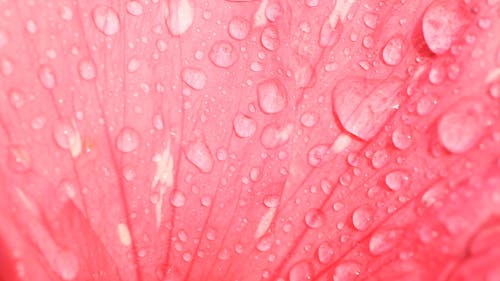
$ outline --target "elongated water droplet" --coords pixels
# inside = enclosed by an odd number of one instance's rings
[[[214,163],[212,155],[209,149],[205,143],[200,141],[196,141],[188,146],[186,152],[186,156],[189,161],[194,165],[203,173],[208,173],[212,171]]]
[[[238,114],[233,121],[233,125],[234,129],[236,135],[242,138],[247,138],[252,136],[255,134],[257,127],[257,122],[251,118],[247,116],[242,114]]]
[[[78,68],[81,78],[85,80],[93,80],[96,76],[96,67],[93,61],[87,59],[83,59],[85,60],[80,61]]]
[[[71,121],[67,119],[60,119],[55,121],[53,129],[53,136],[55,141],[57,145],[63,149],[71,150],[73,154],[78,155],[81,149],[81,140],[75,124]]]
[[[271,22],[276,22],[282,16],[284,11],[283,10],[282,6],[277,2],[272,2],[266,6],[265,13],[266,18]]]
[[[264,48],[270,51],[274,51],[277,50],[280,44],[279,34],[277,29],[273,26],[270,26],[265,28],[262,32],[261,37],[261,43]]]
[[[229,67],[235,63],[238,59],[238,55],[232,44],[226,41],[218,41],[213,44],[208,56],[212,63],[218,67],[225,68]]]
[[[369,248],[370,252],[374,255],[379,255],[389,251],[394,248],[401,238],[403,232],[396,230],[381,230],[383,231],[378,231],[373,234],[370,239],[369,244]]]
[[[307,226],[313,229],[319,228],[320,227],[324,225],[325,219],[326,219],[324,214],[321,210],[317,209],[310,209],[305,215],[304,219]]]
[[[228,32],[230,36],[234,39],[238,40],[242,40],[246,38],[248,35],[250,31],[250,22],[244,18],[240,17],[235,17],[230,20],[228,27]]]
[[[405,44],[403,40],[403,38],[398,36],[399,37],[394,37],[390,39],[389,40],[384,47],[382,53],[382,57],[384,61],[387,65],[393,66],[398,65],[401,61],[403,57],[403,53]]]
[[[353,281],[357,279],[361,272],[361,266],[360,264],[356,262],[352,262],[348,261],[349,262],[344,262],[338,265],[335,269],[333,275],[333,281]]]
[[[196,90],[202,90],[205,86],[207,81],[207,77],[204,71],[200,69],[187,67],[183,69],[181,73],[182,79],[187,85]]]
[[[118,150],[124,153],[127,153],[135,151],[139,145],[140,139],[138,132],[134,129],[129,127],[126,127],[122,128],[118,135],[116,139],[116,146]]]
[[[372,215],[372,211],[367,207],[360,207],[353,212],[352,217],[352,222],[354,227],[358,230],[363,231],[368,229],[372,223],[373,218]]]
[[[293,265],[289,273],[289,281],[307,281],[312,280],[313,274],[313,269],[311,265],[307,262],[300,262],[294,265]]]
[[[285,86],[277,79],[270,79],[259,83],[257,87],[257,91],[258,99],[259,106],[262,111],[267,114],[273,114],[281,112],[285,108],[287,104],[287,94]]]
[[[331,247],[329,243],[326,242],[322,242],[318,248],[317,254],[319,262],[325,264],[326,264],[330,263],[333,259],[334,253],[335,253],[333,248]]]
[[[50,66],[46,65],[42,65],[39,70],[38,75],[41,85],[47,89],[51,90],[51,89],[55,88],[56,84],[56,78],[55,74],[53,70]]]
[[[5,76],[10,76],[14,71],[14,62],[10,59],[5,57],[1,57],[3,58],[0,58],[0,68],[1,74],[3,74]]]
[[[168,9],[165,13],[165,21],[168,29],[170,33],[174,36],[179,36],[185,33],[191,26],[193,22],[194,18],[194,4],[187,0],[168,0]]]
[[[335,26],[332,27],[332,26],[329,20],[326,20],[322,26],[320,32],[319,42],[318,42],[320,47],[324,48],[333,46],[338,43],[342,34],[343,30],[343,26],[342,22],[338,21],[336,22]]]
[[[395,171],[388,173],[385,177],[385,182],[386,184],[391,190],[396,191],[408,185],[409,181],[409,176],[406,172],[400,171]]]
[[[118,15],[114,9],[108,6],[100,5],[95,7],[92,13],[92,17],[95,25],[99,31],[108,36],[114,35],[119,32],[120,28],[120,21]]]

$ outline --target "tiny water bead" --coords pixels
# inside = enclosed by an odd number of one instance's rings
[[[120,152],[127,153],[135,151],[138,148],[140,140],[139,133],[134,129],[130,127],[125,127],[120,130],[116,139],[116,147]]]

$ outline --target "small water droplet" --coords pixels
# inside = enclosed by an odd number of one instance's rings
[[[216,66],[223,68],[227,68],[234,64],[238,59],[238,55],[232,44],[227,41],[218,41],[213,44],[209,53],[208,56],[211,62]]]
[[[242,138],[247,138],[252,136],[256,133],[257,125],[256,121],[251,118],[247,116],[242,114],[238,114],[233,121],[233,125],[234,129],[236,135]]]
[[[491,84],[488,90],[489,94],[492,98],[499,99],[500,99],[500,82],[496,82]]]
[[[115,10],[108,6],[103,5],[99,5],[93,9],[92,16],[95,25],[98,30],[104,34],[108,36],[114,35],[119,32],[120,28],[120,22],[119,17]]]
[[[375,29],[377,25],[378,17],[376,14],[372,13],[366,13],[363,17],[363,21],[364,23],[368,28]]]
[[[356,280],[359,276],[361,272],[361,266],[359,263],[355,262],[347,261],[349,262],[343,262],[338,265],[335,269],[333,275],[333,281],[352,281]]]
[[[315,146],[309,150],[308,155],[308,162],[310,166],[316,167],[320,165],[326,157],[329,152],[329,147],[326,145],[317,145]]]
[[[194,8],[192,3],[188,0],[169,0],[168,3],[168,9],[165,14],[165,21],[168,29],[170,33],[174,36],[179,36],[185,33],[191,26],[193,22],[194,18]]]
[[[140,66],[140,62],[139,60],[135,58],[131,58],[128,62],[127,67],[127,71],[131,73],[132,73],[136,72],[139,68]]]
[[[353,212],[352,217],[352,221],[353,225],[357,230],[362,231],[366,230],[371,226],[373,218],[372,215],[372,211],[367,207],[360,207]]]
[[[53,129],[53,136],[55,141],[57,145],[63,149],[71,149],[73,146],[78,145],[79,137],[74,123],[67,119],[60,119],[56,120]]]
[[[274,238],[272,235],[268,234],[260,238],[257,244],[256,245],[256,249],[261,252],[264,252],[269,251],[274,243]]]
[[[271,22],[276,22],[283,14],[283,9],[280,4],[276,2],[272,2],[266,6],[265,13],[266,18]]]
[[[387,164],[389,160],[389,155],[386,150],[382,150],[384,149],[380,150],[379,150],[374,153],[371,160],[372,164],[373,167],[377,169],[381,168]]]
[[[384,61],[387,65],[394,66],[398,65],[401,61],[403,57],[403,53],[405,44],[402,37],[397,36],[399,37],[394,37],[390,39],[389,40],[384,47],[382,53],[382,57]]]
[[[437,100],[433,95],[426,95],[421,97],[417,103],[417,113],[422,116],[429,114],[435,107],[436,106],[438,101]]]
[[[1,73],[5,76],[10,76],[14,71],[14,65],[13,61],[8,58],[4,57],[3,57],[1,58],[0,59],[0,69]]]
[[[313,274],[313,269],[311,265],[307,262],[299,262],[292,266],[292,267],[289,273],[289,281],[305,281],[312,280]]]
[[[334,27],[333,28],[329,20],[326,20],[322,26],[321,30],[320,31],[319,42],[318,42],[320,47],[324,48],[333,46],[338,43],[342,34],[343,30],[343,24],[339,21],[338,20]]]
[[[374,255],[379,255],[387,252],[395,247],[402,235],[401,231],[393,230],[381,230],[383,231],[378,231],[373,234],[370,239],[369,244],[369,248],[370,252]]]
[[[400,171],[395,171],[388,173],[385,177],[385,182],[386,184],[391,190],[396,191],[408,185],[409,181],[409,176],[406,172]]]
[[[304,0],[304,4],[308,7],[314,7],[318,6],[319,2],[319,0]]]
[[[31,20],[31,19],[26,22],[26,29],[29,33],[33,34],[37,32],[38,28],[37,23],[36,25],[35,21]]]
[[[403,150],[407,149],[411,146],[413,142],[412,138],[411,131],[408,127],[398,127],[393,131],[392,136],[392,141],[395,147],[401,150]]]
[[[201,197],[200,201],[202,206],[207,207],[209,207],[212,203],[212,199],[209,195],[205,195]]]
[[[270,79],[259,83],[257,86],[257,91],[259,106],[262,111],[267,114],[273,114],[281,112],[285,108],[287,104],[287,94],[285,86],[277,79]]]
[[[187,159],[194,165],[203,173],[208,173],[212,171],[214,165],[213,158],[209,149],[205,143],[200,141],[195,141],[197,142],[192,143],[187,147],[186,154]]]
[[[85,59],[81,60],[78,67],[79,73],[82,79],[89,81],[89,80],[93,80],[96,76],[96,67],[93,61],[88,59]]]
[[[53,70],[50,66],[46,65],[42,65],[39,70],[38,75],[38,77],[42,86],[49,90],[53,89],[56,85],[56,78],[55,74]]]
[[[439,64],[435,64],[437,65],[433,65],[430,70],[428,75],[429,79],[429,82],[436,85],[443,83],[446,77],[446,71],[443,65]]]
[[[324,214],[321,210],[317,209],[310,209],[305,215],[304,219],[307,226],[313,229],[319,228],[319,227],[323,226],[324,223],[326,219]]]
[[[264,147],[268,149],[273,149],[285,144],[289,139],[293,131],[293,125],[289,124],[282,127],[274,123],[273,123],[263,128],[261,136],[261,142]]]
[[[8,148],[7,159],[8,167],[13,171],[17,173],[25,173],[31,169],[32,162],[31,157],[28,151],[23,147],[19,145],[10,145]]]
[[[181,73],[182,79],[187,85],[196,90],[202,90],[205,86],[207,81],[207,77],[204,71],[200,69],[187,67],[183,69]]]
[[[179,208],[184,206],[186,202],[186,197],[182,191],[178,190],[173,190],[170,196],[170,202],[173,207]]]
[[[228,27],[228,32],[230,36],[234,39],[238,40],[242,40],[246,38],[248,36],[250,29],[250,22],[245,19],[241,17],[235,17],[230,20]]]
[[[301,124],[305,127],[310,128],[315,126],[319,120],[319,116],[317,113],[313,112],[306,112],[301,116],[300,120]]]
[[[272,194],[270,195],[266,195],[263,200],[263,204],[267,207],[270,208],[274,208],[278,207],[280,198],[278,195]]]
[[[52,265],[54,271],[58,273],[60,277],[64,280],[71,280],[75,279],[78,273],[79,269],[79,264],[78,259],[76,255],[69,251],[60,251],[55,257],[51,265]]]
[[[320,263],[326,264],[330,263],[333,259],[334,253],[335,253],[333,248],[331,247],[329,243],[325,242],[324,242],[320,244],[317,251],[317,256]]]
[[[373,37],[372,37],[368,35],[364,37],[362,43],[365,48],[369,49],[373,47],[375,43]]]
[[[127,10],[128,13],[134,16],[139,16],[143,14],[143,7],[141,3],[135,0],[133,1],[128,2],[126,6]]]
[[[274,51],[277,50],[280,44],[279,34],[277,29],[273,26],[270,26],[265,28],[262,32],[261,37],[261,43],[264,48],[270,51]]]
[[[8,99],[12,107],[18,109],[22,108],[25,104],[25,102],[24,93],[17,89],[12,89],[8,91],[7,96],[8,94]]]
[[[218,257],[221,260],[229,260],[230,258],[230,254],[229,250],[228,250],[224,248],[225,249],[223,249],[219,252]]]
[[[124,153],[127,153],[135,151],[138,147],[139,146],[140,138],[138,132],[134,129],[129,127],[125,127],[123,128],[122,128],[118,135],[116,139],[116,146],[118,150]]]

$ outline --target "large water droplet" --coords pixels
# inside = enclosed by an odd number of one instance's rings
[[[376,28],[378,20],[378,16],[376,14],[372,13],[366,13],[363,17],[363,21],[366,27],[367,26],[369,28],[374,29]]]
[[[333,106],[333,110],[336,114],[345,130],[358,137],[364,140],[369,140],[375,136],[386,123],[389,118],[399,107],[400,98],[399,93],[401,82],[397,80],[390,79],[383,82],[373,83],[377,81],[356,78],[340,80],[332,92]]]
[[[95,7],[92,13],[92,16],[94,23],[98,30],[108,36],[114,35],[119,32],[120,28],[120,21],[118,15],[114,9],[108,6],[102,5],[98,5],[100,6]]]
[[[75,279],[78,273],[79,269],[79,264],[77,256],[71,252],[67,251],[60,251],[55,257],[52,263],[52,266],[55,272],[64,280],[71,280]]]
[[[389,160],[389,155],[386,150],[382,149],[383,150],[379,150],[374,153],[371,160],[372,164],[373,167],[377,169],[381,168],[386,165]]]
[[[319,40],[319,44],[322,48],[334,46],[336,44],[337,44],[340,39],[341,35],[343,31],[343,26],[342,22],[338,21],[336,22],[335,26],[332,27],[332,26],[329,20],[326,20],[322,26],[320,31]]]
[[[287,104],[287,94],[285,86],[277,79],[270,79],[259,83],[257,86],[257,90],[258,100],[259,106],[262,111],[267,114],[273,114],[281,112],[285,108]]]
[[[449,2],[449,1],[438,0],[432,2],[426,10],[423,17],[422,26],[423,35],[426,43],[430,50],[436,54],[442,54],[448,51],[459,35],[461,29],[466,22],[466,12],[460,1]]]
[[[139,16],[143,14],[143,8],[142,4],[138,1],[133,0],[133,1],[128,2],[126,6],[127,10],[128,13],[134,16]]]
[[[268,234],[259,239],[258,243],[256,245],[256,249],[261,252],[265,252],[271,249],[271,248],[274,243],[274,238],[272,235]]]
[[[173,190],[170,196],[170,202],[173,207],[179,208],[185,205],[186,201],[186,197],[182,191],[178,190]]]
[[[289,281],[305,281],[312,280],[313,274],[313,269],[311,265],[309,263],[305,262],[300,262],[294,265],[293,265],[289,273]]]
[[[354,227],[358,230],[363,231],[368,229],[372,223],[373,218],[372,215],[372,211],[367,207],[360,207],[353,212],[352,217],[352,222]]]
[[[280,126],[274,123],[267,126],[262,130],[261,139],[262,144],[265,148],[270,149],[278,147],[285,144],[289,139],[293,131],[293,125],[289,124],[284,126]]]
[[[276,22],[282,16],[284,11],[283,10],[282,6],[277,2],[274,2],[270,3],[266,6],[265,13],[266,18],[271,22]]]
[[[86,59],[85,59],[81,61],[80,62],[78,66],[79,73],[82,79],[87,80],[93,80],[96,76],[96,67],[93,61]]]
[[[228,27],[228,32],[230,36],[234,39],[238,40],[242,40],[246,38],[248,36],[250,29],[250,25],[249,21],[241,17],[235,17],[230,20]]]
[[[437,130],[440,142],[447,150],[453,153],[463,153],[473,148],[477,143],[483,134],[484,130],[484,118],[483,120],[484,111],[481,104],[473,103],[464,103],[459,106],[455,106],[452,110],[445,114],[439,121]]]
[[[374,233],[371,237],[369,243],[369,248],[370,252],[374,255],[379,255],[384,253],[394,248],[401,238],[402,232],[397,230],[385,230],[379,231]]]
[[[125,127],[121,129],[121,130],[118,134],[117,138],[116,139],[116,146],[118,150],[124,153],[127,153],[135,151],[139,145],[140,139],[138,132],[134,129],[129,127]]]
[[[209,149],[205,143],[200,141],[196,141],[188,146],[186,152],[186,156],[189,161],[198,168],[201,172],[205,173],[209,173],[213,168],[214,163],[213,158]]]
[[[38,75],[38,77],[42,86],[49,90],[53,89],[56,85],[56,78],[55,74],[53,70],[50,66],[46,65],[42,65],[39,70]]]
[[[315,146],[309,150],[308,155],[308,162],[311,166],[316,167],[320,165],[326,157],[329,152],[329,147],[326,145],[317,145]]]
[[[326,264],[330,263],[333,259],[334,253],[335,253],[333,248],[331,247],[329,243],[325,242],[324,242],[319,245],[317,252],[318,259],[320,263]]]
[[[207,77],[204,71],[200,69],[188,67],[183,69],[181,73],[182,79],[187,85],[196,90],[202,90],[205,86],[207,81]]]
[[[355,262],[347,261],[349,262],[344,262],[338,265],[335,269],[333,275],[333,281],[353,281],[357,279],[361,272],[361,266],[359,263]]]
[[[192,3],[188,0],[168,0],[168,11],[165,11],[165,21],[168,29],[171,34],[175,36],[179,36],[185,33],[191,26],[193,22],[194,18],[194,8]]]
[[[382,53],[382,57],[384,61],[387,65],[393,66],[398,65],[401,61],[403,57],[403,53],[405,44],[403,38],[399,37],[394,37],[390,39],[389,40],[384,47]]]
[[[55,141],[57,145],[63,149],[70,149],[74,146],[77,145],[80,140],[74,123],[67,119],[60,119],[55,121],[53,129],[53,136]]]
[[[242,114],[238,114],[233,121],[233,125],[234,129],[236,135],[242,138],[247,138],[252,136],[256,133],[257,125],[256,121],[251,118],[247,116]]]
[[[217,66],[222,68],[226,68],[234,64],[238,60],[238,55],[232,44],[226,41],[218,41],[213,44],[211,49],[208,55],[212,63]]]
[[[321,210],[317,209],[310,209],[305,215],[304,219],[307,226],[313,229],[319,228],[320,227],[324,225],[325,221],[326,220],[325,215]]]
[[[413,142],[411,132],[409,128],[407,127],[398,127],[393,131],[392,136],[392,141],[395,147],[401,150],[403,150],[407,149],[411,146]]]
[[[273,51],[279,48],[280,42],[278,30],[273,26],[270,26],[265,28],[262,32],[261,37],[261,43],[264,48],[270,51]]]
[[[406,172],[400,171],[395,171],[388,173],[385,177],[385,182],[386,184],[391,190],[396,191],[408,185],[409,181],[409,176]]]

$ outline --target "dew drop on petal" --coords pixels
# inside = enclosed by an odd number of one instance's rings
[[[259,83],[257,86],[257,90],[258,100],[259,106],[262,111],[267,114],[273,114],[281,112],[285,108],[287,104],[287,94],[285,86],[277,79],[270,79]]]
[[[385,182],[389,189],[396,191],[408,185],[409,181],[409,176],[406,172],[400,171],[392,171],[385,176]]]
[[[96,67],[93,61],[86,59],[85,59],[81,61],[80,62],[78,66],[79,73],[82,79],[87,80],[93,80],[96,76]]]
[[[274,237],[271,235],[266,235],[262,237],[259,240],[256,245],[256,249],[261,252],[265,252],[270,250],[274,243]]]
[[[320,47],[324,48],[333,46],[338,43],[342,34],[343,30],[343,25],[339,20],[333,28],[329,20],[326,20],[322,26],[320,33],[319,42],[318,42]]]
[[[7,164],[10,170],[17,173],[22,173],[26,172],[31,169],[32,162],[31,157],[29,153],[23,146],[17,145],[9,145],[7,153]]]
[[[329,147],[326,145],[317,145],[315,146],[309,150],[308,155],[308,162],[310,166],[316,167],[320,165],[323,161],[323,160],[329,152]]]
[[[187,0],[168,0],[168,10],[165,14],[165,22],[170,33],[174,36],[179,36],[187,32],[187,31],[192,25],[194,20],[194,16],[195,10],[191,1]]]
[[[177,208],[182,207],[185,205],[186,201],[186,197],[182,191],[178,190],[173,190],[170,196],[170,202],[172,206]]]
[[[272,2],[266,6],[265,13],[266,18],[271,22],[276,22],[283,14],[283,9],[280,4],[276,2]]]
[[[128,2],[126,6],[127,10],[128,13],[135,16],[139,16],[143,14],[143,8],[142,4],[138,1],[134,1],[136,0]]]
[[[261,43],[264,48],[270,51],[274,51],[278,49],[280,42],[278,31],[274,26],[270,26],[265,28],[262,32],[261,37]]]
[[[312,280],[313,274],[313,269],[311,265],[307,262],[300,262],[292,266],[289,273],[289,281],[305,281]]]
[[[274,123],[273,123],[263,128],[261,136],[261,142],[264,148],[271,149],[276,148],[288,142],[293,131],[293,125],[289,124],[290,125],[280,126]]]
[[[266,195],[263,200],[263,204],[267,207],[270,208],[274,208],[278,207],[280,198],[278,197],[280,196],[276,195],[272,194],[273,195]]]
[[[65,149],[70,149],[74,145],[75,145],[78,140],[78,134],[73,123],[67,119],[60,119],[55,121],[53,129],[53,136],[56,143],[60,148]]]
[[[360,207],[353,212],[352,217],[352,221],[353,225],[357,230],[362,231],[366,230],[371,226],[373,218],[372,211],[366,207]]]
[[[114,35],[119,32],[120,28],[120,21],[117,12],[112,8],[108,6],[103,5],[99,5],[93,9],[92,15],[93,21],[97,29],[104,34],[108,36]]]
[[[242,114],[238,114],[233,121],[233,125],[235,133],[238,137],[245,138],[251,137],[255,134],[257,127],[257,122],[251,118],[247,116]]]
[[[321,227],[324,223],[326,219],[324,214],[321,210],[317,209],[311,209],[305,214],[304,221],[305,219],[305,224],[310,228],[315,229]]]
[[[327,264],[331,262],[333,259],[334,253],[334,249],[326,242],[324,242],[320,244],[317,251],[317,255],[319,262],[323,264]]]
[[[227,68],[234,64],[238,59],[238,55],[232,44],[226,41],[216,41],[212,46],[209,52],[208,56],[211,62],[216,66],[223,68]]]
[[[387,164],[389,160],[389,155],[387,151],[383,149],[381,150],[379,150],[374,153],[371,160],[372,164],[373,167],[377,169],[381,168]]]
[[[393,66],[398,65],[401,61],[403,57],[404,46],[404,42],[402,38],[400,37],[392,37],[386,44],[383,49],[382,53],[382,57],[384,61],[387,65]]]
[[[187,147],[186,151],[186,155],[187,159],[203,173],[208,173],[213,170],[214,161],[211,153],[209,149],[205,143],[200,141],[195,141],[197,142],[192,143]]]
[[[369,249],[372,255],[379,255],[387,252],[395,247],[402,235],[401,231],[393,230],[381,230],[383,231],[378,231],[374,233],[371,237],[369,241]]]
[[[249,21],[241,17],[235,17],[230,20],[228,27],[228,32],[229,34],[232,38],[237,40],[241,40],[245,39],[248,35],[250,31],[250,25]]]
[[[378,17],[376,14],[372,13],[366,13],[363,17],[363,21],[365,25],[366,26],[371,29],[375,29],[377,25]]]
[[[25,100],[24,93],[17,89],[12,89],[7,92],[7,96],[10,103],[12,107],[16,108],[14,109],[19,109],[23,107],[24,106],[26,102]]]
[[[303,126],[309,128],[314,127],[317,123],[319,119],[319,115],[317,113],[313,112],[306,112],[300,117],[300,121]]]
[[[129,127],[125,127],[120,130],[116,139],[116,147],[120,152],[127,153],[135,151],[138,148],[140,139],[139,134],[135,129]]]
[[[182,70],[181,75],[182,79],[187,85],[196,90],[202,90],[205,86],[207,81],[207,77],[204,71],[200,69],[188,67]]]
[[[42,65],[39,70],[38,73],[38,77],[42,86],[45,88],[50,90],[54,88],[56,84],[56,78],[55,74],[53,70],[50,66],[46,65]]]
[[[348,262],[343,262],[338,265],[335,269],[333,275],[333,281],[353,281],[357,279],[361,272],[361,266],[359,263],[355,262],[347,261]]]
[[[398,127],[393,131],[392,136],[392,141],[395,147],[401,150],[403,150],[407,149],[411,146],[413,142],[411,132],[409,128],[407,127]]]

